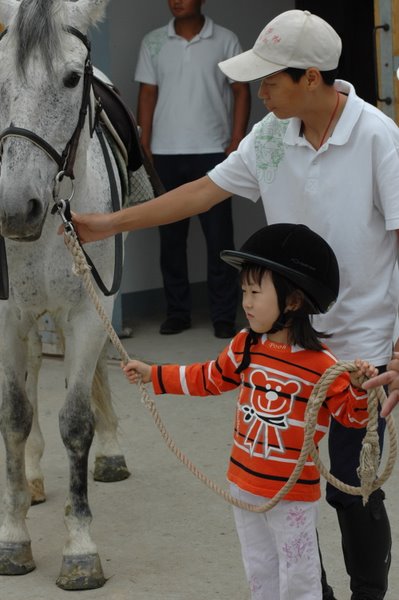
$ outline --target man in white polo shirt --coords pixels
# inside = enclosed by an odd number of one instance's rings
[[[324,21],[306,11],[293,10],[280,14],[265,27],[252,49],[222,63],[221,70],[232,79],[242,81],[261,80],[259,95],[269,113],[240,144],[239,148],[205,177],[177,189],[156,200],[109,215],[76,215],[75,222],[81,241],[91,241],[121,232],[170,222],[207,210],[235,193],[255,201],[261,196],[268,223],[293,222],[306,224],[327,240],[335,251],[340,267],[340,293],[336,304],[326,315],[317,315],[314,321],[315,328],[333,334],[327,343],[338,359],[351,360],[358,356],[371,362],[383,370],[391,356],[399,293],[397,254],[399,219],[399,130],[394,122],[377,109],[359,98],[351,84],[334,78],[341,51],[341,42],[335,31]],[[349,574],[353,600],[382,600],[387,590],[391,543],[390,527],[382,490],[375,490],[365,507],[360,497],[347,495],[329,486],[327,499],[337,512],[346,567]],[[331,471],[344,482],[358,486],[356,473],[364,431],[344,429],[332,420],[329,437]],[[325,588],[323,598],[333,598],[329,590]],[[383,427],[381,420],[379,433],[382,441]]]
[[[250,100],[248,83],[230,82],[218,67],[218,63],[241,52],[239,41],[234,33],[216,24],[201,12],[204,0],[167,0],[174,18],[165,26],[150,32],[143,39],[134,78],[140,83],[137,119],[142,131],[142,143],[148,155],[153,157],[154,165],[167,191],[203,176],[237,147],[246,132],[249,114]],[[231,199],[199,216],[207,247],[207,281],[211,319],[216,337],[227,338],[233,336],[238,296],[237,276],[233,269],[219,260],[221,250],[234,244]],[[160,261],[167,307],[167,317],[160,327],[160,334],[176,334],[191,326],[191,299],[186,250],[189,227],[189,218],[178,222],[160,227],[161,254]]]

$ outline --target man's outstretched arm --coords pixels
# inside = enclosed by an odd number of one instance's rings
[[[231,193],[217,186],[207,175],[199,179],[179,187],[156,198],[147,202],[112,213],[73,213],[73,223],[78,236],[82,243],[93,242],[119,233],[171,223],[205,212],[215,205],[231,196]],[[63,233],[62,226],[58,233]]]

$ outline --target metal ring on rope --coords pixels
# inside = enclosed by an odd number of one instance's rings
[[[349,486],[331,475],[320,460],[313,438],[317,420],[317,415],[331,383],[343,372],[358,370],[353,362],[339,362],[326,370],[315,386],[306,408],[305,419],[304,442],[296,465],[289,479],[273,498],[259,506],[244,502],[234,497],[227,491],[221,488],[194,465],[177,446],[163,423],[154,401],[150,396],[143,383],[139,383],[143,402],[150,412],[167,446],[184,465],[201,481],[230,504],[249,511],[259,513],[269,511],[287,494],[299,478],[307,459],[311,455],[319,471],[332,485],[349,494],[363,496],[363,502],[367,502],[369,494],[387,480],[393,470],[397,453],[397,437],[392,415],[386,418],[390,441],[390,451],[386,468],[378,479],[377,472],[379,461],[379,445],[377,453],[375,444],[378,415],[378,403],[382,403],[385,397],[385,393],[382,387],[369,390],[368,395],[369,419],[363,445],[358,473],[361,483],[360,487]],[[87,292],[92,300],[112,343],[120,354],[122,361],[126,364],[130,359],[98,297],[91,280],[89,266],[74,231],[67,231],[64,238],[74,260],[74,273],[82,277]]]

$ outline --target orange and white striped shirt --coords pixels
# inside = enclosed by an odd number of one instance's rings
[[[235,372],[242,359],[247,330],[241,330],[215,360],[183,366],[175,365],[152,366],[152,381],[155,393],[183,394],[193,396],[218,395],[239,386],[240,390],[237,403],[233,443],[227,475],[228,479],[242,489],[257,495],[268,497],[274,496],[287,481],[296,464],[303,444],[305,408],[315,385],[326,369],[337,362],[327,347],[320,351],[313,351],[269,341],[265,334],[250,350],[250,366],[238,375]],[[344,426],[359,428],[366,426],[368,417],[366,392],[351,387],[348,373],[343,373],[330,385],[325,401],[319,411],[314,439],[316,446],[328,430],[330,414]],[[287,500],[314,501],[320,497],[320,476],[312,460],[309,456],[298,481],[283,498]]]

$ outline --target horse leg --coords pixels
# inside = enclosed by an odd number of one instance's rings
[[[80,319],[74,319],[72,336],[67,337],[66,344],[69,366],[68,388],[65,402],[60,412],[59,419],[61,435],[68,454],[70,469],[69,494],[65,505],[64,520],[68,533],[68,538],[63,551],[63,559],[60,573],[56,584],[64,590],[75,590],[94,589],[103,586],[105,581],[96,545],[91,538],[89,530],[92,518],[88,500],[87,480],[88,476],[88,456],[94,434],[95,424],[94,414],[91,409],[91,392],[94,373],[98,357],[98,348],[102,347],[105,341],[103,331],[99,330],[96,314],[92,320],[86,316],[84,326]],[[73,350],[69,347],[69,342],[73,339]],[[86,331],[90,331],[89,337]]]
[[[32,556],[30,538],[25,521],[31,498],[25,474],[25,444],[31,428],[33,410],[25,391],[26,346],[22,341],[9,335],[11,324],[3,323],[3,358],[4,375],[2,391],[2,402],[0,410],[0,428],[4,441],[6,453],[6,484],[4,496],[4,518],[0,530],[0,575],[19,575],[27,573],[33,570],[35,566]]]
[[[108,375],[106,345],[105,345],[97,363],[96,371],[93,382],[92,398],[95,421],[96,442],[97,446],[95,460],[94,479],[98,481],[107,482],[114,482],[123,480],[129,477],[130,473],[127,467],[126,462],[119,445],[117,435],[118,420],[112,406],[110,389]]]
[[[63,551],[63,560],[60,574],[57,580],[57,585],[66,590],[73,590],[94,589],[103,586],[105,581],[100,561],[95,543],[91,539],[89,530],[92,519],[88,501],[87,479],[88,475],[88,456],[94,433],[94,416],[90,408],[90,394],[91,382],[78,381],[71,385],[68,391],[66,401],[60,412],[59,418],[61,435],[69,456],[70,470],[69,495],[65,505],[64,520],[69,536]],[[80,373],[83,381],[84,373]]]
[[[33,409],[33,418],[31,431],[27,440],[25,452],[26,474],[31,495],[31,501],[32,505],[41,503],[46,500],[44,488],[44,479],[40,464],[44,449],[44,439],[40,428],[38,416],[38,377],[42,361],[42,345],[40,336],[38,330],[35,328],[30,331],[28,346],[28,364],[26,384],[26,392]]]

